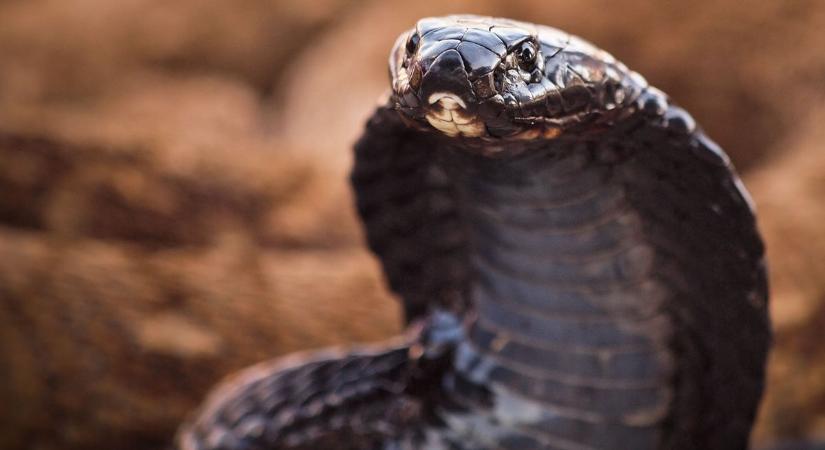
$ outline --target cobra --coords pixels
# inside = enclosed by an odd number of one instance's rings
[[[409,327],[404,336],[376,346],[314,352],[256,366],[225,382],[181,431],[178,444],[184,449],[565,449],[745,449],[761,395],[770,333],[763,249],[750,199],[725,153],[698,128],[689,114],[612,56],[581,39],[550,27],[474,15],[423,19],[399,37],[388,59],[392,86],[387,102],[376,109],[357,145],[351,178],[369,246],[381,261],[390,287],[401,298]]]

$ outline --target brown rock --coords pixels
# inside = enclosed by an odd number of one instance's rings
[[[786,140],[787,154],[766,162],[748,177],[749,186],[759,208],[760,225],[766,240],[773,295],[771,309],[775,331],[775,345],[770,359],[768,388],[756,436],[763,439],[790,438],[825,434],[825,340],[822,335],[825,328],[825,242],[822,225],[825,220],[825,155],[822,151],[825,133],[821,125],[825,119],[825,110],[820,109],[799,125],[798,134]]]
[[[7,368],[0,383],[0,403],[18,406],[0,411],[0,448],[156,448],[170,438],[178,423],[220,377],[251,363],[296,350],[344,342],[380,339],[398,330],[396,303],[387,296],[373,258],[354,243],[357,226],[334,190],[312,186],[330,184],[302,163],[274,155],[262,156],[260,164],[267,169],[245,178],[245,166],[223,161],[223,170],[204,177],[200,170],[217,162],[208,160],[186,174],[173,172],[144,152],[119,149],[106,150],[9,135],[0,137],[0,307],[0,364]],[[288,216],[297,209],[288,199],[293,197],[307,204],[295,225]],[[279,235],[276,222],[288,231]]]

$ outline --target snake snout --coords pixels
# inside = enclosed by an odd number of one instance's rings
[[[466,71],[464,61],[460,53],[452,48],[437,55],[427,67],[421,81],[419,98],[426,104],[425,118],[433,127],[450,136],[457,136],[478,137],[485,133],[484,123],[477,118],[477,99],[473,91],[469,75]]]
[[[465,69],[461,55],[455,50],[447,50],[438,55],[426,69],[421,80],[420,89],[420,98],[427,101],[431,104],[436,102],[430,100],[436,96],[436,101],[440,100],[445,101],[449,104],[450,100],[458,102],[466,109],[468,105],[475,103],[475,97],[473,93],[468,74]]]

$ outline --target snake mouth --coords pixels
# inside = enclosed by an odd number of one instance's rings
[[[435,128],[451,137],[461,136],[468,137],[480,137],[484,135],[486,130],[484,122],[476,115],[469,112],[463,99],[453,93],[445,92],[437,92],[430,95],[427,99],[429,106],[425,115],[426,120]]]

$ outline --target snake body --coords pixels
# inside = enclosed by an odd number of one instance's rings
[[[770,337],[763,249],[748,196],[724,152],[702,133],[688,114],[607,53],[578,38],[549,27],[479,16],[453,16],[424,20],[400,36],[390,56],[391,95],[373,115],[356,147],[352,181],[369,246],[381,261],[391,288],[403,301],[409,330],[402,338],[372,347],[312,353],[253,367],[220,387],[178,438],[182,449],[282,449],[327,448],[356,449],[745,449],[761,394]]]

